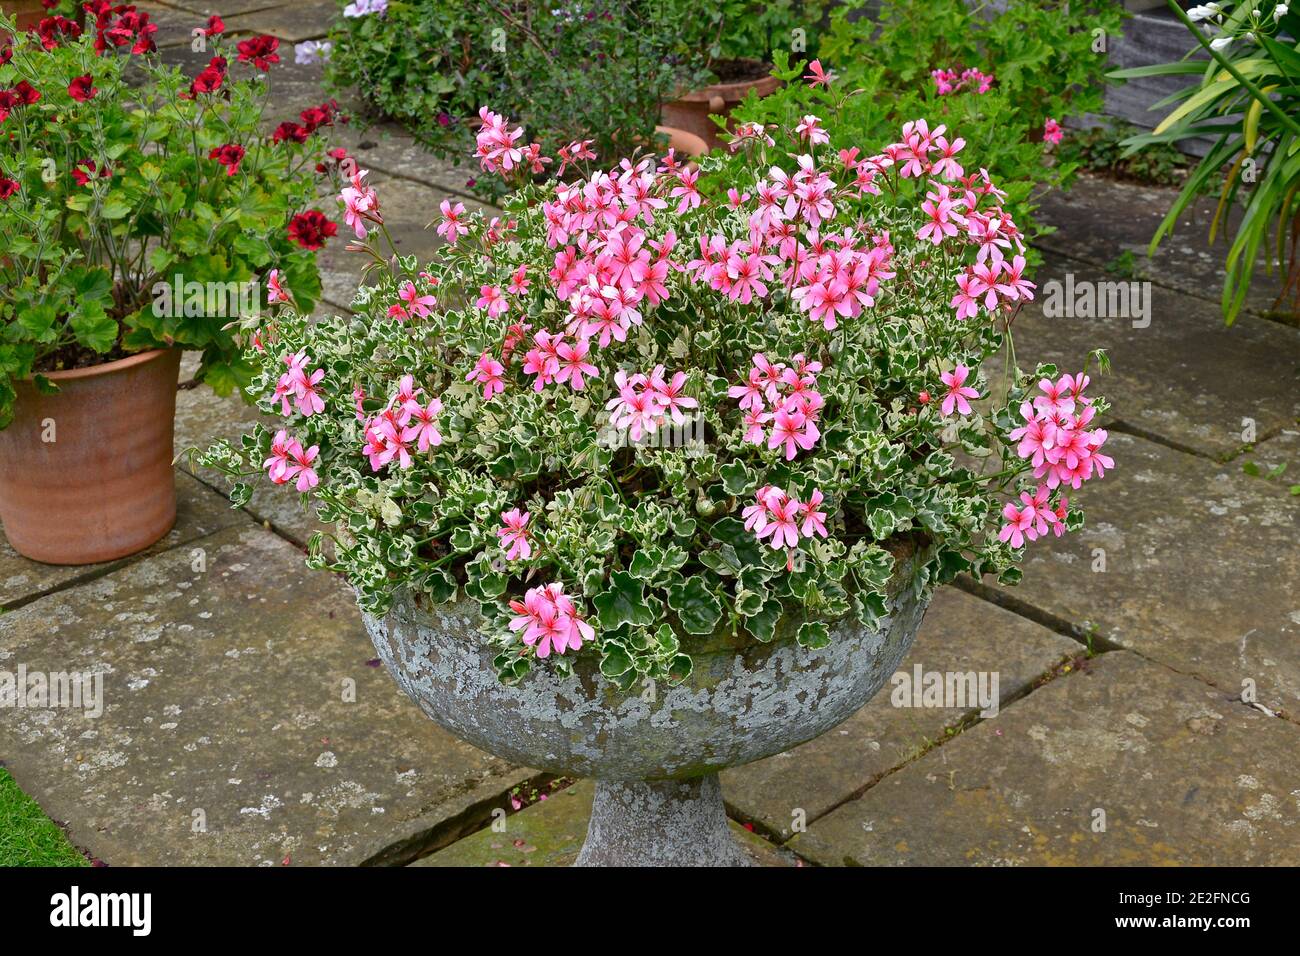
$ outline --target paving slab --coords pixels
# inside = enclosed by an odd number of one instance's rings
[[[997,701],[1001,705],[1026,692],[1034,681],[1083,650],[1080,644],[981,599],[950,587],[936,593],[914,646],[898,670],[909,682],[889,683],[848,721],[794,750],[724,772],[721,777],[731,813],[784,840],[794,835],[796,822],[801,826],[811,823],[891,771],[947,737],[949,730],[976,716],[981,706],[973,699],[956,706],[914,706],[915,698],[905,692],[914,684],[915,668],[929,672],[997,675]]]
[[[435,188],[459,195],[460,199],[476,199],[469,184],[482,174],[476,162],[468,156],[459,163],[433,156],[413,136],[397,123],[381,120],[374,122],[368,120],[364,111],[359,111],[351,126],[340,130],[338,139],[363,165],[388,175],[415,179]]]
[[[1300,863],[1300,726],[1259,713],[1200,681],[1120,650],[1093,659],[1085,670],[1058,679],[877,784],[862,797],[822,819],[788,845],[802,856],[822,865],[1293,865]]]
[[[1037,241],[1043,249],[1079,258],[1098,266],[1106,266],[1128,251],[1133,254],[1136,266],[1152,279],[1210,302],[1222,321],[1218,310],[1224,272],[1223,263],[1228,248],[1223,237],[1231,238],[1241,217],[1241,208],[1230,210],[1227,232],[1221,228],[1214,244],[1208,243],[1209,227],[1214,217],[1218,197],[1201,199],[1191,205],[1176,225],[1173,234],[1164,239],[1153,258],[1146,255],[1149,242],[1176,198],[1178,189],[1123,182],[1083,172],[1069,191],[1053,191],[1043,199],[1038,214],[1042,221],[1057,227],[1056,232]],[[1246,302],[1247,308],[1260,314],[1270,312],[1282,285],[1277,275],[1265,274],[1261,257]]]
[[[488,827],[412,864],[425,867],[568,866],[574,862],[585,839],[594,792],[594,784],[587,779],[551,795],[544,801],[536,803],[502,819],[504,829],[498,831]],[[789,866],[797,864],[795,858],[734,821],[729,821],[734,835],[755,862],[763,866]]]
[[[1251,680],[1262,704],[1300,717],[1300,590],[1300,498],[1289,495],[1285,485],[1244,475],[1239,462],[1220,464],[1129,435],[1112,433],[1107,449],[1116,461],[1115,470],[1068,496],[1085,508],[1086,528],[1060,538],[1048,537],[1028,544],[1021,585],[1011,588],[988,586],[988,592],[1072,626],[1076,632],[1138,652],[1181,672],[1196,675],[1237,696]]]
[[[1225,327],[1216,306],[1194,297],[1153,285],[1149,325],[1137,329],[1134,317],[1100,318],[1045,317],[1046,283],[1060,281],[1063,296],[1068,273],[1075,283],[1115,281],[1100,268],[1053,256],[1033,276],[1039,287],[1038,298],[1018,316],[1013,327],[1018,364],[1030,371],[1038,360],[1057,363],[1063,371],[1079,370],[1089,350],[1106,347],[1112,360],[1112,374],[1094,378],[1093,391],[1106,396],[1113,406],[1110,417],[1139,432],[1196,453],[1225,458],[1239,453],[1252,439],[1249,429],[1260,439],[1293,425],[1300,412],[1300,329],[1246,316],[1232,327]]]
[[[70,566],[44,564],[23,557],[13,550],[0,528],[0,611],[18,606],[71,583],[97,577],[139,556],[134,556],[91,565]],[[231,510],[223,498],[186,473],[178,471],[175,478],[177,501],[177,519],[170,532],[144,552],[147,557],[196,540],[224,528],[248,523],[247,517]]]
[[[217,396],[208,388],[201,386],[178,391],[174,444],[178,454],[190,448],[205,449],[218,439],[226,439],[237,445],[256,423],[262,422],[273,428],[282,425],[275,418],[262,415],[256,407],[248,405],[236,394],[224,397]],[[298,545],[304,547],[316,531],[328,532],[330,528],[315,518],[314,513],[302,508],[301,495],[290,486],[276,486],[259,474],[247,480],[254,491],[245,511],[258,521],[266,523]],[[233,483],[216,470],[199,466],[182,457],[179,466],[223,495],[228,495]]]
[[[53,818],[68,821],[70,840],[112,865],[240,865],[353,864],[379,857],[395,838],[409,845],[415,821],[431,834],[441,822],[460,819],[470,794],[506,790],[521,778],[518,769],[456,740],[425,718],[378,665],[348,588],[335,575],[307,572],[296,549],[272,533],[252,525],[203,538],[204,563],[196,566],[189,550],[175,549],[0,616],[0,667],[8,671],[102,673],[103,713],[96,719],[69,708],[11,710],[0,724],[0,755],[22,788]]]
[[[223,20],[235,15],[291,5],[292,0],[170,0],[165,4],[150,2],[149,7],[166,6],[198,14],[204,17],[215,14],[222,16]],[[136,4],[142,8],[144,4]]]
[[[259,34],[269,34],[289,43],[325,37],[333,20],[341,14],[341,6],[334,0],[296,0],[292,2],[240,14],[223,18],[232,32]],[[288,59],[292,62],[292,50]]]

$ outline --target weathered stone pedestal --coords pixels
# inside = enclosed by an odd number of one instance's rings
[[[750,866],[755,864],[730,834],[717,774],[689,779],[641,782],[597,781],[588,835],[574,866]]]

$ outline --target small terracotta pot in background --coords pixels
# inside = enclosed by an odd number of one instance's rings
[[[0,519],[11,546],[26,557],[49,564],[89,564],[115,559],[143,550],[164,536],[175,522],[176,508],[173,468],[173,430],[180,349],[153,350],[89,368],[49,373],[45,376],[60,387],[58,394],[41,394],[30,380],[18,382],[14,421],[0,432]]]
[[[39,0],[1,0],[0,8],[6,16],[16,19],[19,30],[25,30],[37,26],[39,21],[49,16]],[[0,30],[0,38],[6,35]]]
[[[724,145],[719,128],[710,118],[711,114],[728,117],[733,109],[753,90],[761,97],[769,95],[780,87],[782,81],[770,75],[757,79],[715,84],[689,93],[677,100],[663,105],[660,118],[665,126],[677,128],[699,136],[711,150]]]
[[[668,147],[674,149],[676,154],[683,155],[690,158],[698,158],[706,154],[709,150],[708,144],[700,137],[690,132],[672,127],[660,125],[656,127],[656,133],[668,137]]]

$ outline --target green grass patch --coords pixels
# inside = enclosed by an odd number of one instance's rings
[[[46,816],[37,804],[20,789],[10,773],[0,768],[0,866],[88,866],[88,860],[70,844],[59,826]]]

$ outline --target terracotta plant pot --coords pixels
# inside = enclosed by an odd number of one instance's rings
[[[180,349],[152,350],[98,366],[47,374],[61,389],[57,394],[41,394],[30,380],[18,382],[14,422],[0,432],[0,519],[12,548],[27,557],[50,564],[90,564],[123,557],[148,547],[167,533],[174,523],[176,511],[173,469],[173,428]]]
[[[656,132],[668,138],[668,145],[678,154],[693,158],[699,158],[709,151],[709,146],[700,136],[682,129],[661,125],[656,127]]]
[[[665,126],[678,128],[698,136],[712,149],[724,145],[720,131],[709,115],[729,117],[732,110],[753,90],[760,97],[769,95],[781,86],[781,81],[771,75],[760,78],[716,84],[689,93],[677,100],[663,105],[660,120]]]
[[[24,30],[35,26],[48,15],[42,6],[39,0],[0,0],[0,8],[6,16],[16,19],[18,28]],[[0,37],[5,35],[1,30]]]
[[[717,772],[784,751],[829,730],[853,714],[883,686],[911,647],[931,595],[904,586],[912,561],[900,560],[887,617],[871,629],[848,617],[831,625],[831,644],[817,651],[796,645],[792,627],[779,627],[775,642],[760,645],[722,632],[689,645],[695,668],[683,683],[645,695],[641,683],[623,692],[600,674],[595,654],[578,655],[568,678],[540,665],[515,686],[500,684],[493,661],[498,651],[480,635],[478,604],[465,599],[434,607],[402,591],[384,617],[362,614],[378,655],[401,687],[434,721],[469,743],[516,763],[562,774],[597,778],[593,813],[577,865],[742,866],[750,862],[729,834]]]

